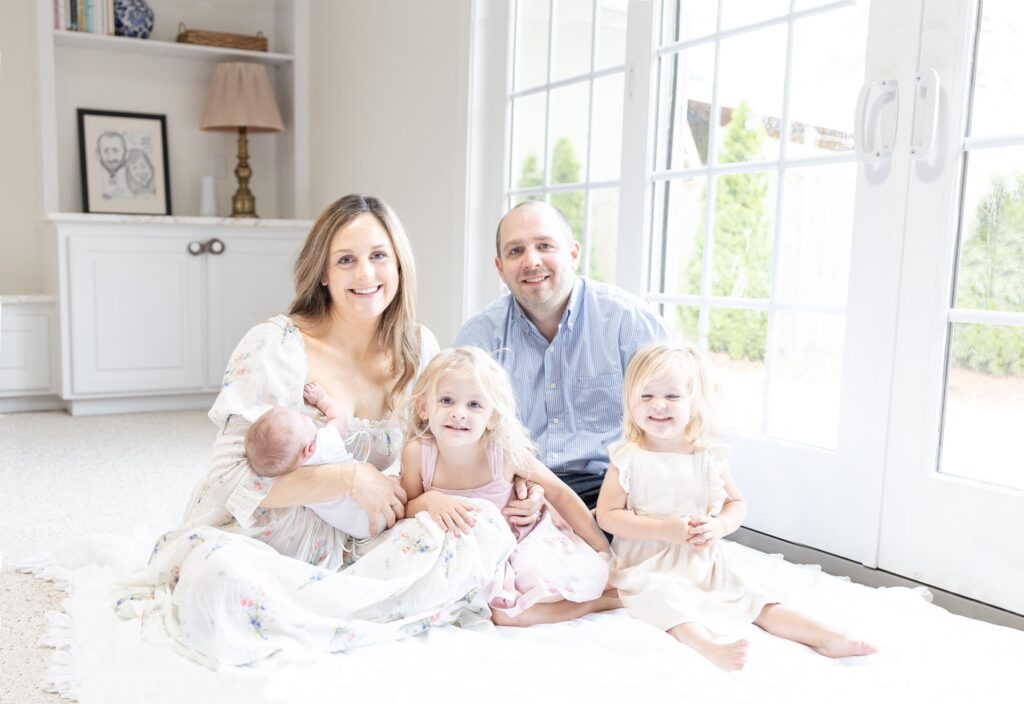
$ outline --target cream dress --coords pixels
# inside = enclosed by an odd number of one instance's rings
[[[661,541],[624,539],[616,536],[611,544],[615,557],[610,585],[616,588],[625,607],[635,617],[665,630],[681,624],[696,622],[717,634],[729,633],[754,621],[764,606],[774,601],[750,583],[732,566],[718,541],[709,548],[699,548]],[[633,442],[622,441],[609,447],[610,461],[618,468],[620,484],[627,495],[626,508],[639,516],[658,518],[703,514],[718,515],[727,497],[722,476],[727,450],[721,447],[690,454],[646,451]]]

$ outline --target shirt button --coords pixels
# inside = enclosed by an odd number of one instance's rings
[[[555,452],[551,454],[553,458],[557,458],[559,457],[559,453],[558,452]]]
[[[560,422],[559,418],[554,418],[552,422],[556,425]]]
[[[552,353],[554,349],[554,347],[553,346],[549,346],[546,351],[549,353]]]
[[[549,386],[550,389],[556,389],[556,384],[554,383],[550,383]]]

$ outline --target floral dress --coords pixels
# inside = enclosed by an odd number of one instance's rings
[[[123,617],[142,616],[144,633],[156,640],[171,639],[183,653],[209,665],[251,663],[278,653],[344,650],[352,646],[405,637],[439,624],[480,625],[490,623],[484,588],[515,546],[515,541],[503,517],[489,502],[480,501],[480,517],[473,532],[459,540],[446,535],[427,515],[401,521],[376,538],[359,542],[327,524],[307,507],[261,508],[259,504],[272,488],[273,479],[254,475],[244,455],[244,436],[248,425],[271,406],[287,406],[312,414],[301,398],[308,371],[303,338],[291,319],[280,315],[251,329],[232,354],[220,394],[208,415],[222,429],[215,442],[209,472],[193,492],[181,526],[158,539],[145,573],[125,585],[116,606]],[[422,367],[437,350],[437,342],[423,327]]]
[[[614,557],[611,585],[617,588],[624,606],[635,617],[665,630],[684,623],[697,622],[718,634],[728,633],[754,621],[771,599],[729,562],[718,541],[705,548],[654,540],[632,540],[616,536],[611,544]],[[609,447],[609,456],[619,473],[619,481],[627,496],[626,508],[641,516],[660,518],[701,514],[718,515],[727,497],[721,472],[727,455],[727,448],[713,448],[693,454],[647,451],[632,442],[622,441]]]

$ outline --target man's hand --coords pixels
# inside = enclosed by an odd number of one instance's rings
[[[510,500],[502,512],[510,524],[517,526],[531,526],[539,519],[540,512],[544,505],[544,490],[540,485],[528,482],[521,477],[517,476],[514,481],[514,493],[517,498]]]

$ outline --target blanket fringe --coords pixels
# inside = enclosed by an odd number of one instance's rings
[[[70,701],[78,701],[74,664],[72,650],[74,634],[71,616],[65,611],[51,611],[46,613],[46,626],[38,641],[38,645],[54,649],[47,675],[47,692],[58,695]],[[65,592],[71,592],[73,572],[55,562],[49,554],[21,560],[13,568],[19,572],[32,574],[39,578],[52,583],[55,587]],[[68,602],[64,601],[60,608],[65,609]]]
[[[78,701],[78,694],[75,683],[73,657],[69,646],[55,650],[48,673],[49,686],[47,692],[58,694],[67,700]]]
[[[46,581],[52,582],[54,586],[66,592],[70,590],[73,572],[55,562],[50,554],[25,559],[14,565],[14,569],[19,572],[32,574]]]

